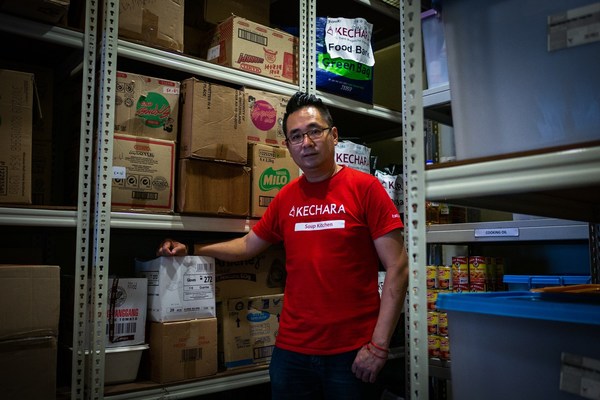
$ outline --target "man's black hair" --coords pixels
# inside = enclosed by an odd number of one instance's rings
[[[289,100],[286,107],[286,111],[283,117],[282,124],[282,128],[285,135],[287,138],[287,122],[289,115],[305,107],[315,107],[320,113],[323,118],[327,121],[328,127],[333,126],[333,119],[327,106],[319,98],[314,95],[298,91]]]

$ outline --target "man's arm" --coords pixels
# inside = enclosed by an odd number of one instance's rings
[[[378,255],[386,271],[386,276],[383,284],[379,314],[376,325],[372,334],[371,342],[362,347],[358,353],[353,364],[352,369],[357,377],[366,382],[375,382],[378,374],[385,364],[388,356],[391,338],[402,311],[408,284],[408,259],[400,228],[378,238],[374,242]]]
[[[196,255],[209,256],[225,261],[237,261],[249,259],[261,253],[269,247],[271,243],[262,239],[252,231],[241,237],[227,241],[207,244],[196,245]],[[161,244],[157,252],[157,256],[182,256],[187,254],[188,250],[186,245],[172,239],[165,239]]]
[[[388,348],[390,343],[391,337],[401,314],[408,286],[408,258],[400,230],[395,230],[375,240],[375,245],[380,259],[386,271],[381,297],[381,302],[379,314],[376,326],[373,333],[372,340],[373,343],[383,348]]]

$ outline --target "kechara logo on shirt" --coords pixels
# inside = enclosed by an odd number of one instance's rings
[[[343,204],[337,204],[334,203],[330,204],[307,205],[301,206],[292,206],[288,216],[292,217],[315,216],[328,215],[334,215],[339,214],[346,213],[345,208]]]

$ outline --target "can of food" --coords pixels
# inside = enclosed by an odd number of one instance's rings
[[[441,337],[437,335],[429,335],[427,336],[428,344],[428,353],[430,358],[439,358],[440,356],[440,339]]]
[[[452,290],[452,267],[449,265],[442,265],[437,267],[437,278],[438,288],[441,290]]]
[[[436,304],[438,292],[438,290],[434,289],[428,289],[427,292],[427,310],[430,311],[435,311],[437,308]]]
[[[436,311],[428,311],[427,314],[427,331],[429,335],[433,335],[438,334],[438,314],[440,314]]]
[[[450,342],[449,337],[445,336],[440,336],[440,346],[439,355],[440,359],[445,360],[450,360]]]
[[[487,291],[488,275],[488,271],[487,267],[486,258],[482,256],[469,256],[469,291],[474,292],[483,292]]]
[[[454,292],[465,292],[469,290],[469,282],[468,257],[464,256],[456,256],[452,258],[452,286]]]
[[[495,290],[500,291],[507,291],[506,284],[504,284],[504,275],[505,271],[504,260],[502,257],[495,257],[495,271],[496,285]]]
[[[438,287],[437,274],[437,267],[433,265],[427,265],[426,268],[426,283],[427,289],[437,289]]]
[[[439,335],[446,336],[448,335],[448,316],[446,312],[439,312],[438,315],[438,324],[437,326]]]

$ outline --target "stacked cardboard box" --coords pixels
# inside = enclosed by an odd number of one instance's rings
[[[179,102],[180,82],[119,71],[117,75],[117,85],[113,161],[112,204],[114,210],[173,213],[175,203],[174,195],[176,144],[178,134]]]
[[[219,333],[219,360],[221,365],[228,369],[244,366],[268,363],[271,358],[279,325],[279,320],[283,304],[283,294],[228,299],[219,304],[218,313]]]
[[[157,0],[151,1],[121,0],[119,4],[119,36],[126,39],[141,42],[146,45],[163,48],[179,52],[183,52],[184,18],[184,0]]]
[[[247,128],[245,110],[245,95],[243,91],[222,85],[211,83],[193,78],[182,81],[182,95],[181,136],[178,169],[177,212],[184,213],[241,216],[249,216],[250,171],[247,167]]]
[[[47,265],[0,265],[0,335],[0,385],[3,399],[56,399],[56,384],[57,340],[59,323],[60,295],[60,267]],[[32,376],[36,378],[32,385]]]
[[[257,143],[266,144],[271,146],[286,147],[285,138],[281,125],[289,97],[289,96],[282,95],[260,90],[245,88],[244,91],[246,95],[246,119],[248,127],[247,136],[249,143]]]
[[[285,32],[274,29],[234,15],[219,24],[215,30],[207,56],[208,61],[290,83],[297,84],[298,80],[298,38]]]
[[[217,328],[215,294],[215,260],[209,257],[187,256],[185,257],[160,257],[146,261],[136,260],[136,274],[148,278],[148,298],[149,342],[150,346],[149,359],[150,378],[155,382],[164,383],[193,379],[217,373]]]
[[[260,144],[250,144],[249,149],[250,158],[249,162],[252,172],[251,201],[251,217],[261,217],[265,212],[270,203],[281,188],[299,176],[299,169],[293,160],[287,148],[283,148]]]
[[[226,262],[216,258],[216,289],[218,332],[218,344],[219,366],[224,369],[229,369],[244,366],[268,363],[274,346],[281,309],[286,276],[285,267],[285,252],[283,246],[276,244],[252,259],[236,262]],[[196,245],[194,251],[199,252],[199,245]]]
[[[34,74],[10,70],[0,70],[0,131],[0,203],[13,203],[30,204],[32,200],[31,180],[32,174],[32,135],[34,96]]]

